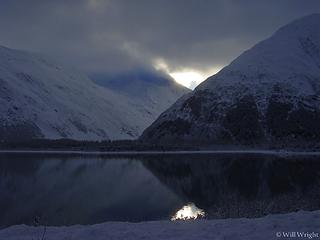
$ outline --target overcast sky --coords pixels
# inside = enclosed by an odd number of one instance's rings
[[[0,0],[0,45],[15,48],[36,51],[56,58],[66,63],[71,64],[88,73],[106,73],[110,74],[141,69],[160,68],[170,73],[196,72],[206,77],[228,63],[245,50],[261,40],[269,36],[281,26],[299,17],[313,13],[320,12],[320,0],[314,0]]]

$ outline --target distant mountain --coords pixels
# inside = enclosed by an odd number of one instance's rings
[[[146,141],[163,142],[218,143],[254,144],[277,143],[285,145],[295,142],[318,142],[320,138],[320,14],[314,14],[295,21],[283,27],[268,39],[259,43],[238,57],[229,65],[216,74],[210,77],[192,92],[179,100],[159,117],[143,134],[141,139]]]
[[[172,93],[168,99],[166,95],[156,97],[154,101],[155,108],[151,111],[148,104],[144,107],[143,102],[135,102],[134,98],[121,94],[116,91],[98,85],[86,76],[72,69],[67,68],[46,57],[22,51],[0,47],[0,140],[24,140],[32,138],[46,138],[53,139],[64,138],[92,140],[111,139],[132,139],[137,137],[146,127],[152,123],[161,112],[188,90],[170,84],[163,86],[162,91],[166,90]],[[150,92],[156,91],[151,88]]]
[[[99,85],[105,87],[129,99],[141,113],[151,115],[153,121],[164,111],[174,103],[181,96],[191,91],[185,87],[177,83],[168,76],[160,73],[144,70],[137,71],[133,71],[120,74],[112,75],[97,74],[90,77]]]

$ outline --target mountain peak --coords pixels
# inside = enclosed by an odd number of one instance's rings
[[[299,33],[307,31],[317,32],[317,28],[319,28],[320,26],[320,13],[313,13],[315,14],[308,15],[301,18],[295,20],[280,28],[276,33],[276,34],[280,34],[285,33],[283,34],[288,34],[288,32],[294,32]]]
[[[298,76],[303,75],[311,79],[319,75],[320,57],[320,14],[315,14],[296,20],[281,28],[269,38],[260,42],[250,49],[246,51],[228,65],[217,74],[211,77],[200,85],[196,90],[213,89],[223,85],[229,85],[240,84],[250,86],[255,85],[256,88],[263,87],[267,87],[264,85],[285,84],[294,87],[302,94],[306,93],[306,89],[301,89],[301,85],[305,85],[305,81]]]

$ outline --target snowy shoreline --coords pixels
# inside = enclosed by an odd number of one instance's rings
[[[178,221],[174,222],[166,221],[160,221],[133,223],[121,222],[108,222],[92,225],[77,225],[66,227],[35,227],[23,225],[19,225],[13,226],[0,230],[0,239],[12,240],[33,239],[41,239],[45,231],[45,240],[58,240],[66,239],[81,240],[124,239],[134,240],[143,239],[193,239],[246,239],[275,239],[288,238],[292,232],[301,239],[320,239],[320,211],[314,211],[310,212],[304,211],[298,211],[300,212],[277,215],[269,215],[263,218],[249,219],[244,218],[238,219],[205,220],[191,221]]]
[[[185,150],[181,151],[98,151],[76,150],[0,150],[0,154],[3,153],[14,153],[37,154],[67,154],[74,155],[72,154],[87,155],[161,155],[161,154],[165,155],[188,154],[255,154],[278,155],[303,155],[301,156],[310,155],[316,155],[314,156],[320,155],[320,151],[302,151],[280,150],[197,150],[189,151]]]

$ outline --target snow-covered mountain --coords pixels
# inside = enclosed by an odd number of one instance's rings
[[[270,38],[259,43],[252,48],[246,51],[218,73],[210,77],[193,91],[180,99],[169,109],[162,114],[142,135],[141,140],[168,142],[181,141],[213,143],[238,143],[245,144],[268,143],[279,143],[284,144],[294,141],[298,142],[305,141],[316,142],[320,140],[320,14],[314,14],[295,21],[281,28]]]
[[[177,87],[173,84],[167,84],[166,89],[171,92],[170,98],[166,96],[158,97],[154,100],[154,109],[150,110],[148,105],[140,102],[137,104],[132,98],[96,84],[86,76],[75,70],[66,67],[46,57],[22,51],[0,47],[0,140],[18,140],[34,138],[48,138],[53,139],[66,138],[92,140],[111,139],[129,139],[136,138],[149,125],[156,119],[161,112],[187,91],[186,89]]]

